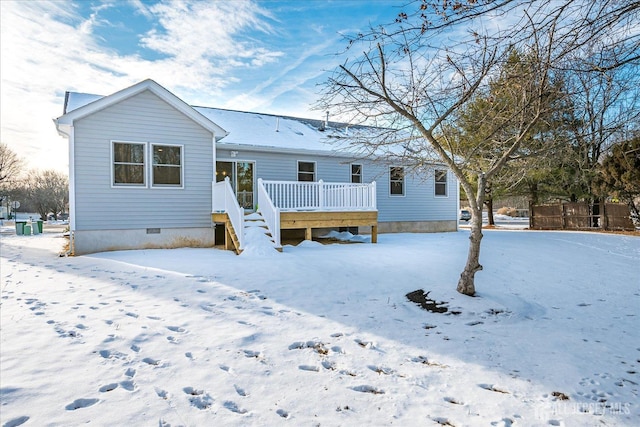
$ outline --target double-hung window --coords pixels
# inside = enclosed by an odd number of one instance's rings
[[[351,164],[351,183],[362,183],[362,165],[360,164]]]
[[[435,188],[435,196],[447,196],[447,170],[438,170],[436,169],[434,174]]]
[[[113,142],[112,148],[113,154],[113,186],[146,186],[145,160],[146,143],[141,143]]]
[[[183,179],[182,175],[182,146],[151,144],[152,156],[152,185],[156,187],[181,187]]]
[[[390,196],[404,196],[404,190],[405,178],[404,167],[395,167],[393,166],[389,168],[390,188]]]
[[[112,141],[112,185],[119,187],[149,187],[148,181],[152,182],[151,187],[159,188],[166,187],[183,187],[184,174],[183,165],[183,146],[177,145],[156,144],[143,142],[130,142]]]
[[[315,181],[315,162],[310,162],[298,161],[298,181],[313,182]]]

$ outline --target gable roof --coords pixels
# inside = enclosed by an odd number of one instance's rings
[[[148,79],[108,96],[103,96],[87,94],[78,94],[72,97],[68,91],[65,98],[64,114],[54,121],[58,130],[66,134],[68,127],[73,126],[73,122],[138,94],[144,91],[150,91],[176,109],[200,125],[214,134],[216,141],[229,134],[227,131],[198,112],[172,93],[151,79]]]
[[[56,121],[59,130],[66,124],[148,88],[158,90],[186,110],[191,112],[217,128],[223,130],[223,134],[215,132],[217,147],[232,149],[248,149],[256,151],[327,155],[363,158],[372,155],[354,149],[349,143],[350,138],[366,139],[372,130],[377,128],[331,121],[310,119],[287,116],[188,105],[152,80],[146,80],[138,84],[109,96],[70,92],[66,93],[64,109],[65,114]],[[381,157],[391,154],[401,156],[385,145],[384,149],[375,149]]]

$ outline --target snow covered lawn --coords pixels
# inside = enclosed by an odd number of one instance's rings
[[[466,256],[468,230],[455,233],[379,235],[379,244],[321,244],[306,242],[281,253],[260,251],[239,256],[215,249],[192,249],[124,251],[69,258],[56,256],[65,241],[57,235],[1,236],[0,418],[3,426],[32,425],[266,426],[447,425],[545,426],[640,425],[640,237],[587,233],[515,231],[486,231],[481,258],[485,269],[477,275],[477,299],[456,294],[455,286]],[[431,313],[408,301],[405,294],[420,289],[431,292],[430,298],[448,303],[448,313]]]

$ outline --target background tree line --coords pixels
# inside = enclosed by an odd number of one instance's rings
[[[55,170],[26,170],[24,161],[4,143],[0,143],[0,193],[3,214],[7,215],[6,207],[16,200],[20,203],[19,212],[37,213],[45,221],[50,213],[57,219],[60,214],[67,212],[69,199],[69,183],[67,175]],[[13,216],[13,208],[11,212]]]

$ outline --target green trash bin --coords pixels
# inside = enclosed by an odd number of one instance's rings
[[[31,235],[32,233],[32,229],[31,224],[27,223],[25,223],[25,224],[23,227],[23,234],[26,235]]]
[[[15,221],[16,233],[18,235],[24,235],[24,226],[25,226],[27,222],[25,221]]]
[[[37,225],[37,228],[39,233],[43,233],[43,220],[38,220],[36,221]],[[35,223],[34,226],[35,228]]]

